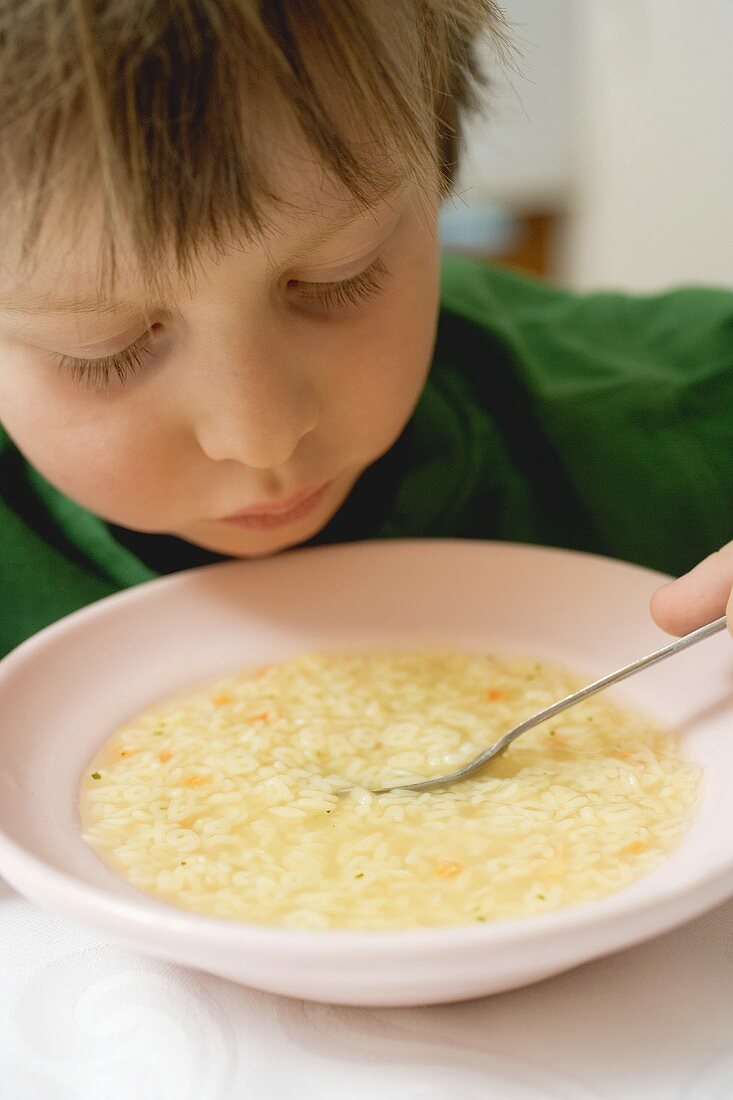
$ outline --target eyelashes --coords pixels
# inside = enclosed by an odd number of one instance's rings
[[[307,312],[317,313],[319,309],[336,313],[358,306],[380,292],[388,275],[387,269],[382,259],[378,258],[363,271],[345,280],[320,283],[297,280],[290,280],[286,286],[295,294],[297,301],[305,306]],[[148,330],[142,337],[121,351],[110,355],[92,359],[84,359],[63,355],[57,358],[58,365],[62,370],[70,373],[73,380],[96,390],[105,389],[115,376],[118,383],[123,384],[143,367],[145,358],[152,350],[154,332]]]
[[[141,368],[144,356],[151,350],[153,332],[148,331],[141,338],[118,353],[94,359],[83,359],[62,355],[57,362],[61,369],[69,372],[74,381],[83,383],[94,389],[102,389],[108,385],[115,374],[119,382],[123,383]]]
[[[378,257],[368,268],[349,279],[333,282],[316,283],[291,280],[289,286],[297,290],[301,299],[335,309],[342,309],[357,305],[380,291],[388,274],[384,261]]]

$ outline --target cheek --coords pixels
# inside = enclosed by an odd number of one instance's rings
[[[36,445],[35,440],[25,447],[28,458],[45,477],[64,493],[86,508],[106,519],[132,526],[144,523],[161,495],[161,487],[151,480],[150,470],[160,470],[160,459],[146,447],[133,444],[130,432],[114,424],[102,422],[62,434],[48,433],[42,445]]]
[[[394,290],[386,289],[383,300],[359,329],[347,336],[333,383],[340,393],[340,407],[343,428],[365,457],[374,457],[391,445],[401,432],[410,416],[423,388],[432,357],[438,311],[439,285],[439,266],[437,258],[428,253],[422,257],[422,267],[394,281]]]
[[[125,524],[141,523],[163,497],[166,487],[150,477],[150,471],[166,469],[164,433],[152,430],[155,425],[140,423],[130,410],[108,403],[92,394],[71,394],[65,383],[36,379],[26,363],[22,372],[5,359],[0,366],[0,421],[28,461],[55,487],[84,507],[108,519]]]

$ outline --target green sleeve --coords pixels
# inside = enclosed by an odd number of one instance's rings
[[[149,579],[154,575],[114,541],[104,523],[52,488],[26,461],[0,426],[0,657],[45,626],[82,607],[127,585]]]

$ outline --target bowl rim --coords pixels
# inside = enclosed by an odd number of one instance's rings
[[[120,602],[131,605],[145,597],[151,586],[158,592],[187,583],[189,577],[215,571],[228,571],[253,566],[279,568],[293,557],[336,555],[340,553],[367,552],[403,547],[444,547],[476,548],[491,547],[492,553],[513,553],[518,550],[542,557],[549,555],[559,558],[572,557],[604,563],[625,572],[644,573],[661,584],[673,580],[672,575],[598,553],[530,543],[499,540],[461,538],[414,538],[366,539],[320,546],[292,547],[270,557],[251,559],[230,559],[189,568],[144,580],[99,598],[47,625],[20,643],[0,659],[0,690],[6,674],[33,649],[50,643],[74,628],[81,617],[91,622],[105,615]]]

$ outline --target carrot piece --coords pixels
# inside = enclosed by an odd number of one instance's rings
[[[192,788],[196,787],[202,783],[205,777],[201,775],[192,775],[183,781],[183,785]]]
[[[232,701],[232,697],[226,694],[222,694],[212,698],[213,705],[219,706],[224,705]]]
[[[248,716],[244,721],[250,722],[261,721],[265,722],[269,721],[270,716],[268,712],[261,712],[256,714]]]
[[[165,763],[171,759],[172,753],[168,750],[164,750],[158,754],[158,758],[160,762]]]
[[[458,874],[463,869],[461,864],[459,862],[450,860],[439,864],[435,870],[435,874],[442,877],[452,877]]]
[[[639,854],[645,850],[645,845],[640,841],[636,841],[627,845],[621,850],[623,854]]]
[[[491,702],[496,701],[504,697],[504,693],[501,689],[491,688],[486,693],[486,697],[487,701]]]

